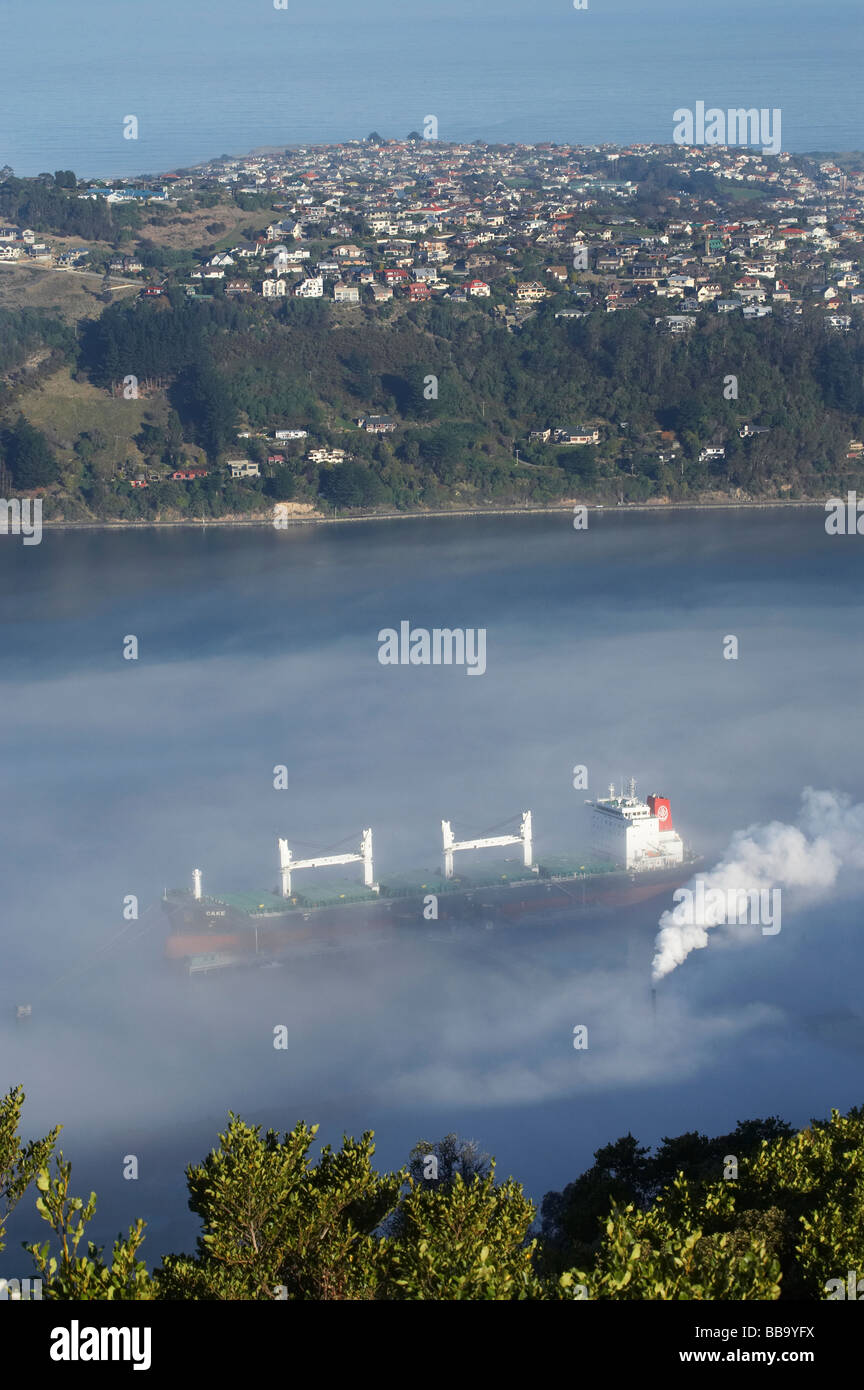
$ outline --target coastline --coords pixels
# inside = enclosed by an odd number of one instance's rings
[[[761,501],[684,502],[659,504],[643,503],[606,504],[576,503],[531,507],[520,506],[378,513],[344,516],[320,516],[310,515],[281,518],[277,526],[272,517],[237,517],[186,519],[171,521],[44,521],[41,528],[59,531],[180,529],[243,528],[268,528],[282,531],[304,526],[358,524],[371,522],[540,515],[572,515],[574,506],[585,506],[589,514],[599,512],[620,515],[636,513],[665,515],[670,512],[712,512],[721,511],[786,510],[812,508],[824,510],[825,502],[811,499],[784,502],[776,500]]]

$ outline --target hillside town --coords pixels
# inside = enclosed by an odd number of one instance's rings
[[[108,185],[79,187],[77,197],[168,208],[207,192],[260,200],[274,212],[249,240],[230,240],[179,277],[192,295],[220,286],[225,294],[330,299],[336,304],[380,307],[395,301],[484,300],[512,328],[542,300],[567,292],[577,301],[567,313],[615,312],[647,299],[657,301],[658,325],[671,332],[685,332],[689,316],[705,312],[767,314],[780,307],[794,314],[807,298],[818,302],[835,328],[848,327],[849,309],[864,302],[857,261],[864,232],[864,171],[782,154],[774,159],[743,148],[605,147],[447,145],[417,137],[404,142],[365,141],[220,160],[160,178],[158,187]],[[678,210],[657,226],[645,227],[644,213],[633,215],[640,179],[621,175],[633,161],[686,176],[694,190],[663,199]],[[88,247],[61,248],[27,228],[0,227],[0,260],[30,259],[60,266],[85,265]],[[147,273],[140,255],[117,255],[106,268],[113,273],[143,276],[151,290],[165,287],[166,277]],[[754,202],[759,216],[746,215]]]
[[[414,133],[404,141],[370,138],[336,145],[303,146],[219,160],[138,181],[91,183],[66,176],[69,198],[126,212],[135,219],[113,245],[0,224],[0,262],[102,276],[105,301],[131,285],[145,302],[185,295],[191,301],[268,302],[274,310],[295,301],[327,302],[332,323],[348,328],[416,320],[416,305],[465,305],[464,314],[481,314],[503,334],[520,334],[533,319],[582,320],[639,308],[659,337],[685,338],[710,318],[799,321],[811,332],[843,336],[862,318],[864,238],[864,172],[860,157],[815,158],[730,147],[445,144]],[[359,448],[333,430],[315,430],[301,414],[251,428],[241,407],[234,449],[218,459],[219,474],[235,481],[262,479],[293,459],[328,468],[354,461]],[[628,425],[605,417],[559,418],[552,412],[511,442],[517,466],[607,446],[607,464],[627,459]],[[173,467],[132,468],[127,485],[141,490],[160,480],[186,484],[210,476],[215,460],[187,455]],[[351,430],[383,440],[406,424],[392,409],[381,411],[381,393],[350,421]],[[685,478],[675,429],[640,436],[653,459]],[[210,209],[209,242],[177,248],[170,235]],[[713,466],[726,458],[730,431],[712,431],[693,456]],[[735,420],[734,435],[747,443],[771,430],[759,417]],[[846,458],[858,460],[863,446],[847,435]]]

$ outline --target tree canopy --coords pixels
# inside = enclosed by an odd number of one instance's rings
[[[55,1150],[59,1130],[24,1144],[19,1135],[23,1094],[19,1086],[0,1099],[0,1251],[9,1214],[35,1184],[37,1210],[53,1234],[46,1242],[26,1244],[47,1299],[336,1300],[825,1299],[832,1281],[864,1265],[864,1106],[812,1123],[797,1134],[776,1117],[739,1123],[733,1133],[712,1139],[694,1132],[663,1140],[654,1156],[630,1134],[596,1152],[594,1166],[561,1194],[547,1194],[539,1233],[535,1225],[536,1210],[514,1178],[498,1181],[494,1162],[473,1143],[452,1134],[416,1145],[406,1168],[380,1175],[373,1167],[374,1137],[371,1132],[311,1156],[317,1129],[301,1124],[284,1134],[250,1125],[232,1114],[215,1150],[186,1172],[190,1208],[202,1221],[195,1254],[168,1254],[151,1274],[140,1255],[146,1229],[140,1219],[115,1241],[109,1257],[91,1241],[82,1246],[97,1200],[72,1195],[71,1165]]]

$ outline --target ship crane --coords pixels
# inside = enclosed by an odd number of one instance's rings
[[[507,846],[521,843],[523,847],[523,861],[526,868],[532,868],[532,818],[530,810],[522,813],[520,829],[517,834],[461,841],[455,841],[450,821],[441,821],[442,830],[445,879],[452,879],[454,875],[453,855],[457,851]]]
[[[377,892],[377,886],[374,881],[372,829],[367,827],[362,833],[359,851],[340,855],[320,856],[303,860],[294,859],[287,840],[278,839],[281,874],[281,894],[285,899],[291,896],[291,875],[295,870],[344,865],[361,861],[364,867],[364,886]]]

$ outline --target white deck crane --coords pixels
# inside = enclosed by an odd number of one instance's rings
[[[288,844],[287,840],[279,839],[278,844],[280,857],[281,879],[281,895],[286,898],[291,896],[291,876],[294,871],[302,869],[344,865],[356,862],[362,862],[364,869],[364,885],[375,892],[379,889],[374,880],[372,828],[367,828],[362,833],[359,851],[340,855],[322,856],[300,860],[294,858]]]
[[[445,879],[451,879],[454,875],[453,854],[458,851],[507,846],[515,844],[523,844],[523,861],[526,868],[532,868],[532,818],[530,810],[522,813],[519,833],[515,834],[461,841],[455,841],[450,821],[441,821],[442,829]]]

